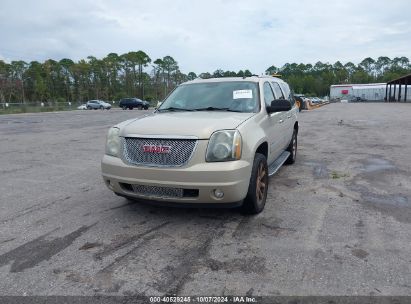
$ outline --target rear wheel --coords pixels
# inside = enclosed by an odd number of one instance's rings
[[[289,153],[290,151],[290,155],[287,159],[285,163],[287,164],[291,164],[295,163],[296,158],[297,154],[297,131],[298,130],[294,129],[292,138],[290,143],[287,149],[286,149]]]
[[[245,214],[258,214],[264,209],[266,201],[268,188],[268,170],[267,161],[265,156],[259,153],[258,152],[255,156],[252,169],[250,181],[247,195],[243,202],[242,209]]]

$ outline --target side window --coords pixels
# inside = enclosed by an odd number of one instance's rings
[[[284,95],[278,83],[274,82],[271,82],[273,89],[275,93],[276,99],[285,99]]]
[[[295,102],[295,99],[291,90],[290,89],[289,85],[288,85],[284,83],[285,84],[281,84],[281,88],[282,88],[286,98],[287,99],[289,100],[292,106],[294,106]]]
[[[267,82],[265,82],[263,87],[264,93],[264,97],[265,105],[267,106],[271,106],[271,102],[275,99],[273,92],[269,83]]]
[[[289,99],[292,106],[294,106],[296,99],[294,96],[293,92],[291,91],[290,90],[290,95]]]

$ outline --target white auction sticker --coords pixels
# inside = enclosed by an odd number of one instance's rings
[[[252,90],[236,90],[234,91],[233,92],[233,99],[239,99],[248,98],[252,98]]]

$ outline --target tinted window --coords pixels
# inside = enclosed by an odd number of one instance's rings
[[[276,99],[285,99],[284,95],[278,83],[274,82],[270,83],[272,84],[273,89],[275,93]]]
[[[271,102],[276,99],[275,98],[273,92],[269,83],[265,81],[263,89],[264,91],[264,97],[265,105],[267,106],[271,106]]]
[[[284,93],[285,97],[285,99],[289,100],[291,102],[292,106],[294,105],[295,101],[295,100],[291,91],[288,85],[284,83],[283,83],[280,85]]]

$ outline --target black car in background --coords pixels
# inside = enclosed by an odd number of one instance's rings
[[[122,98],[119,103],[119,107],[123,109],[124,110],[128,109],[132,110],[134,108],[138,108],[139,110],[143,109],[147,110],[149,107],[149,103],[140,99],[136,98]]]

